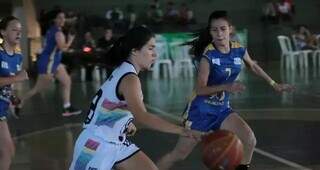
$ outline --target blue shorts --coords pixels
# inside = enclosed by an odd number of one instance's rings
[[[37,66],[38,74],[52,74],[56,73],[57,68],[61,62],[61,56],[56,56],[52,59],[47,57],[44,57],[40,56],[37,61]]]
[[[8,114],[9,107],[9,103],[7,101],[1,100],[0,101],[0,121],[3,120],[5,120]]]
[[[222,123],[233,111],[231,108],[227,107],[219,107],[208,109],[208,107],[196,106],[191,106],[187,111],[188,115],[186,120],[184,121],[185,123],[185,127],[195,130],[201,131],[203,132],[207,132],[211,130],[215,130],[220,129],[220,127]]]

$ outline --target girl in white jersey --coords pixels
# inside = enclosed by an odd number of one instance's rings
[[[156,166],[138,147],[127,140],[126,136],[134,133],[136,129],[133,123],[134,120],[151,128],[163,132],[176,134],[187,137],[198,139],[200,138],[200,133],[196,131],[188,130],[170,123],[148,112],[147,111],[143,102],[143,97],[140,80],[137,75],[141,71],[149,69],[151,65],[156,59],[154,34],[146,27],[140,26],[131,29],[113,45],[107,55],[107,63],[112,66],[116,66],[116,68],[108,79],[101,87],[92,101],[88,115],[85,121],[84,129],[78,138],[75,146],[73,160],[69,170],[109,170],[113,168],[124,170],[157,170]]]

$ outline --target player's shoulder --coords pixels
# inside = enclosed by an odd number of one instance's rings
[[[203,54],[204,53],[205,54],[209,52],[214,51],[216,50],[212,43],[208,44],[204,50]]]

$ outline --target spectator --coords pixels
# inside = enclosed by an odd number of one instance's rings
[[[186,3],[182,3],[179,11],[179,23],[183,25],[187,25],[195,22],[193,12],[187,5]]]
[[[163,19],[162,20],[163,14],[162,10],[158,8],[154,5],[150,5],[148,12],[147,10],[147,15],[148,23],[151,24],[158,24],[162,23]]]
[[[126,13],[127,11],[126,15],[127,29],[129,29],[133,28],[136,24],[137,16],[135,12],[134,7],[132,4],[128,4],[126,8]]]
[[[113,37],[113,31],[112,29],[108,27],[109,28],[106,28],[104,32],[104,36],[99,39],[98,42],[97,47],[100,49],[107,50],[115,41],[115,39]]]
[[[107,20],[111,23],[114,28],[117,28],[114,30],[118,32],[116,33],[123,33],[121,32],[125,31],[125,27],[124,18],[123,12],[117,7],[113,7],[111,10],[107,11],[106,16]]]
[[[154,5],[157,9],[160,9],[160,5],[159,0],[153,0],[150,5]]]
[[[279,17],[277,9],[278,9],[277,4],[271,0],[265,4],[262,10],[263,12],[262,20],[264,21],[268,21],[269,23],[269,21],[273,24],[278,24],[279,20]]]
[[[165,12],[164,17],[166,20],[167,21],[171,23],[171,22],[176,23],[176,22],[178,18],[179,13],[177,9],[176,10],[175,5],[173,1],[168,1],[167,4]]]
[[[278,3],[277,7],[278,5],[279,16],[282,21],[291,21],[292,19],[291,8],[289,3],[285,0],[281,0],[281,1],[282,2]]]
[[[84,51],[86,47],[87,49],[90,48],[90,49],[93,50],[96,48],[96,43],[90,31],[89,31],[85,33],[84,36],[84,42],[82,46],[82,47]],[[85,52],[87,52],[86,50]]]
[[[295,44],[297,50],[316,50],[318,46],[318,44],[317,40],[316,35],[312,34],[306,26],[302,25],[298,25],[293,35],[294,40]]]
[[[119,21],[123,20],[124,16],[123,18],[123,12],[117,7],[113,7],[112,9],[107,11],[106,14],[106,19],[113,21]]]

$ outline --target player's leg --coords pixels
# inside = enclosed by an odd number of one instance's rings
[[[241,164],[245,165],[250,164],[254,150],[256,143],[256,139],[254,134],[252,130],[249,126],[239,115],[235,113],[231,113],[222,123],[220,129],[223,129],[228,130],[235,133],[240,139],[242,141],[244,148],[244,156],[242,162],[241,160]]]
[[[11,137],[7,123],[5,119],[1,119],[3,120],[0,120],[0,169],[3,170],[9,170],[9,169],[11,162],[12,157],[14,156],[15,150],[14,144]]]
[[[52,84],[53,79],[52,74],[39,74],[37,78],[36,83],[32,89],[28,91],[25,95],[22,96],[20,106],[18,107],[22,107],[25,102],[25,101],[33,96],[37,93],[42,91],[47,88]]]
[[[62,64],[59,64],[57,68],[57,70],[55,76],[62,86],[62,93],[64,108],[63,116],[69,116],[82,113],[81,112],[81,110],[77,109],[76,110],[73,106],[72,107],[70,102],[71,86],[71,79],[65,68],[66,67]]]
[[[64,65],[60,64],[59,64],[57,68],[57,72],[56,72],[55,76],[62,86],[63,103],[66,104],[66,103],[70,103],[71,84],[71,79],[66,70]]]
[[[159,160],[157,163],[158,168],[161,170],[169,170],[171,166],[172,167],[175,162],[183,160],[192,152],[193,149],[197,144],[199,142],[191,138],[183,137],[179,137],[179,139],[174,149],[165,155],[161,158]]]

